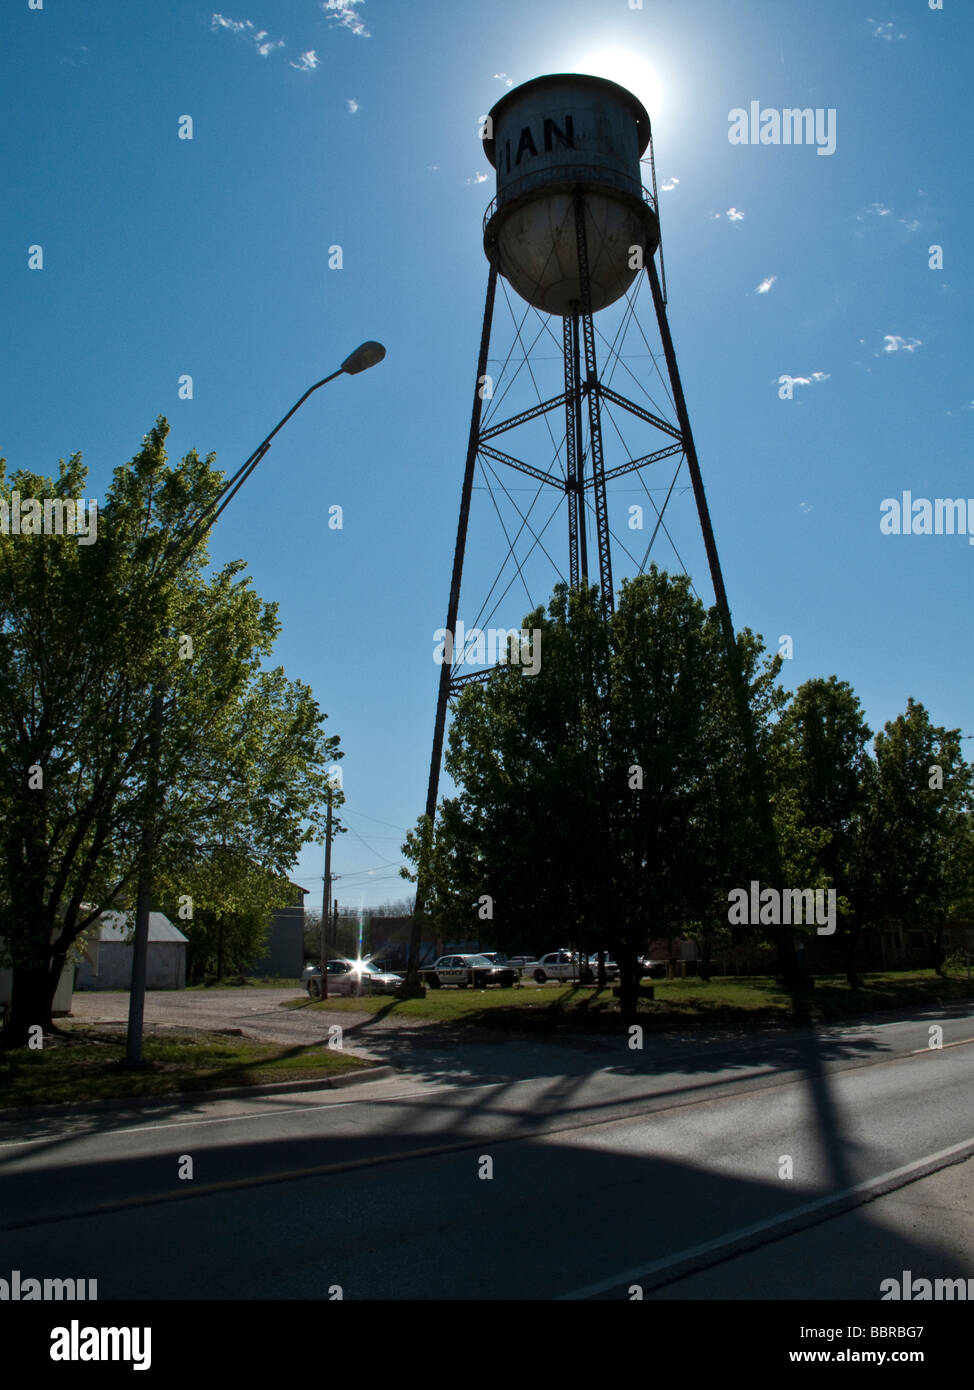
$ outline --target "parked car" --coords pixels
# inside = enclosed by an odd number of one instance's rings
[[[640,966],[641,972],[644,977],[657,978],[665,978],[667,973],[667,961],[652,959],[643,956],[640,960]]]
[[[333,959],[326,963],[329,995],[359,995],[381,993],[394,993],[402,982],[402,977],[397,974],[381,971],[372,962],[343,959]],[[311,998],[321,998],[320,966],[313,963],[306,966],[301,978]]]
[[[605,972],[608,978],[617,978],[620,974],[620,969],[616,961],[606,953],[604,961]],[[597,978],[598,964],[598,953],[594,953],[589,958],[589,963],[593,969]]]
[[[517,969],[520,978],[531,971],[538,961],[538,957],[534,954],[518,954],[508,958],[504,963],[512,967]]]
[[[529,970],[536,982],[543,985],[547,980],[578,981],[588,984],[595,976],[587,957],[583,953],[560,950],[544,954]]]
[[[510,986],[519,983],[519,970],[512,965],[496,965],[484,954],[464,954],[440,957],[432,966],[421,969],[420,975],[424,983],[435,989],[445,985],[455,985],[462,988],[470,986],[481,988],[489,985]]]

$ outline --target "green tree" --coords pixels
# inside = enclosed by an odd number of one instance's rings
[[[836,891],[846,972],[850,986],[858,989],[857,942],[862,920],[856,909],[852,869],[854,848],[868,796],[870,730],[865,723],[861,706],[850,685],[834,676],[805,681],[780,716],[771,739],[776,812],[783,871],[789,886]]]
[[[525,676],[514,666],[498,668],[484,683],[468,685],[456,702],[445,765],[461,791],[443,805],[434,836],[425,822],[402,848],[413,863],[425,862],[437,910],[467,912],[482,894],[492,898],[497,946],[577,943],[583,950],[609,949],[620,965],[623,1010],[629,1017],[636,1007],[639,954],[649,936],[675,935],[688,920],[711,932],[715,914],[727,924],[727,890],[750,852],[749,807],[756,792],[748,778],[718,618],[693,597],[687,579],[669,576],[655,569],[622,587],[616,612],[606,619],[595,587],[557,588],[548,607],[529,614],[522,625],[540,632],[541,660],[537,675]],[[737,642],[758,723],[774,708],[778,657],[761,667],[761,642],[745,631]]]
[[[98,515],[96,540],[82,545],[74,535],[1,534],[0,547],[0,942],[14,973],[13,1008],[0,1045],[21,1045],[31,1024],[50,1026],[50,1005],[67,951],[101,910],[131,903],[140,866],[140,828],[149,813],[158,818],[157,883],[176,885],[213,846],[232,845],[239,856],[270,874],[286,875],[304,842],[322,837],[328,763],[341,755],[307,686],[265,666],[279,629],[275,605],[260,601],[238,560],[208,578],[205,528],[175,554],[170,542],[206,513],[221,486],[222,475],[192,450],[176,467],[166,460],[167,423],[161,417],[130,464],[117,469]],[[21,470],[8,479],[0,460],[0,497],[82,499],[87,475],[79,455],[73,455],[53,480]],[[150,713],[154,695],[163,697],[163,732],[156,804],[150,805]]]
[[[875,740],[875,762],[868,773],[868,803],[859,823],[855,845],[853,896],[859,910],[878,925],[890,924],[926,932],[931,965],[940,971],[944,956],[943,927],[952,914],[965,909],[972,899],[971,813],[974,800],[974,768],[961,757],[960,730],[934,726],[924,706],[910,698],[905,712],[886,724]]]
[[[187,979],[196,984],[211,974],[221,981],[228,972],[241,972],[263,955],[274,910],[293,904],[295,889],[285,876],[264,870],[229,846],[203,846],[198,858],[179,873],[177,880],[158,887],[166,911],[187,937]]]

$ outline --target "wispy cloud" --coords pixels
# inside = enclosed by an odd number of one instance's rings
[[[58,63],[77,67],[87,65],[88,61],[87,55],[90,51],[86,45],[73,45],[73,54],[64,55],[58,59]],[[72,56],[79,53],[79,57]]]
[[[806,513],[810,512],[813,508],[813,506],[802,500],[799,504],[799,509]]]
[[[872,26],[872,37],[890,42],[895,39],[901,40],[906,38],[905,33],[899,32],[894,22],[879,22],[869,18],[866,22]]]
[[[867,216],[874,215],[880,217],[886,217],[892,214],[892,208],[880,202],[874,202],[868,207],[863,209],[855,215],[858,220],[863,221]]]
[[[271,52],[278,48],[284,47],[284,40],[272,41],[268,40],[266,31],[261,31],[254,35],[258,54],[264,57],[268,56]]]
[[[508,77],[506,73],[494,73],[493,79],[503,81],[507,87],[513,87],[513,81]]]
[[[224,31],[253,42],[259,56],[266,57],[279,48],[284,47],[284,40],[270,40],[266,30],[257,30],[252,20],[235,20],[215,12],[211,18],[211,30],[216,32]]]
[[[472,177],[468,177],[465,181],[467,185],[481,184],[487,181],[489,176],[489,174],[478,171]]]
[[[371,37],[370,32],[360,18],[355,7],[362,4],[365,0],[322,0],[322,7],[330,20],[338,26],[347,28],[355,35],[362,37]]]
[[[829,379],[831,374],[817,371],[812,373],[808,377],[801,376],[797,376],[789,378],[793,386],[803,386],[813,384],[819,384]],[[775,378],[776,384],[781,378]]]
[[[913,352],[922,345],[922,341],[914,338],[904,338],[898,335],[884,335],[884,352],[891,353],[900,351]]]
[[[729,220],[733,222],[744,220],[745,216],[744,212],[733,207],[728,209],[726,214]]]
[[[671,191],[680,184],[680,179],[676,177],[672,177],[665,182],[660,186],[660,191],[664,192]]]
[[[776,276],[770,276],[761,282],[756,288],[755,293],[762,295],[766,295],[775,283],[778,277]]]
[[[354,99],[347,99],[347,108],[349,113],[352,114],[356,113],[359,109],[359,103]]]
[[[290,66],[296,70],[308,72],[313,71],[318,67],[320,61],[316,54],[316,50],[309,50],[301,54],[297,62],[290,62]]]
[[[236,34],[253,31],[254,25],[250,20],[236,21],[228,18],[218,13],[214,13],[211,20],[211,29],[217,30],[222,28]]]

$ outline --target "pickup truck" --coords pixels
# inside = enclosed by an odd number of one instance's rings
[[[445,985],[455,985],[461,988],[471,987],[482,988],[490,985],[509,986],[517,984],[519,980],[518,967],[494,964],[486,956],[474,954],[441,956],[432,966],[424,967],[419,972],[423,983],[435,989]]]

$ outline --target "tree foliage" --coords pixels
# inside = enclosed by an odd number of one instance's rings
[[[874,740],[852,687],[835,676],[807,681],[791,696],[778,684],[781,657],[768,658],[759,638],[746,629],[736,635],[737,661],[750,714],[752,756],[740,719],[740,698],[716,610],[705,610],[684,579],[653,570],[622,587],[615,612],[606,617],[594,588],[557,588],[549,605],[525,617],[523,626],[540,632],[541,665],[534,677],[501,665],[484,682],[468,684],[455,702],[445,764],[459,791],[441,802],[435,830],[424,816],[402,846],[413,878],[422,871],[428,911],[441,937],[489,936],[498,948],[546,950],[565,945],[613,952],[632,991],[637,953],[653,938],[696,937],[704,975],[714,949],[754,941],[781,945],[783,930],[812,936],[820,923],[730,926],[727,894],[758,880],[763,888],[834,891],[849,982],[858,983],[857,946],[863,927],[895,923],[926,930],[934,943],[948,916],[974,908],[972,769],[960,756],[959,732],[935,726],[915,701]],[[758,797],[769,794],[775,842],[769,853]],[[491,921],[483,922],[483,902],[490,901]]]
[[[140,866],[140,833],[146,815],[157,817],[156,881],[174,887],[211,867],[227,851],[270,875],[286,875],[303,843],[322,836],[327,764],[341,755],[308,686],[267,665],[279,627],[275,605],[259,600],[240,560],[208,575],[205,528],[183,545],[192,521],[204,515],[223,482],[212,461],[192,451],[174,467],[166,461],[167,422],[161,417],[130,464],[117,468],[98,515],[96,541],[83,545],[72,535],[0,534],[0,938],[15,972],[13,1014],[2,1041],[15,1045],[31,1022],[49,1023],[50,1002],[66,952],[100,910],[131,904]],[[0,461],[0,497],[83,498],[87,473],[76,453],[53,480],[21,470],[8,479]],[[156,805],[149,805],[152,698],[162,698],[163,724]]]
[[[540,632],[541,668],[530,678],[515,667],[499,668],[483,683],[468,685],[456,702],[445,765],[461,791],[442,804],[435,834],[424,818],[402,847],[415,866],[424,866],[430,912],[448,935],[469,935],[484,897],[492,903],[494,940],[503,949],[529,941],[539,950],[572,942],[587,951],[609,949],[621,965],[624,993],[634,997],[638,955],[648,936],[676,936],[689,920],[705,936],[727,920],[726,886],[753,856],[753,788],[749,782],[719,622],[692,594],[687,579],[652,570],[622,587],[615,613],[606,618],[594,587],[557,588],[549,605],[525,617],[523,626]],[[777,703],[775,680],[780,658],[762,662],[762,644],[749,632],[741,633],[737,646],[757,721],[767,720]]]

